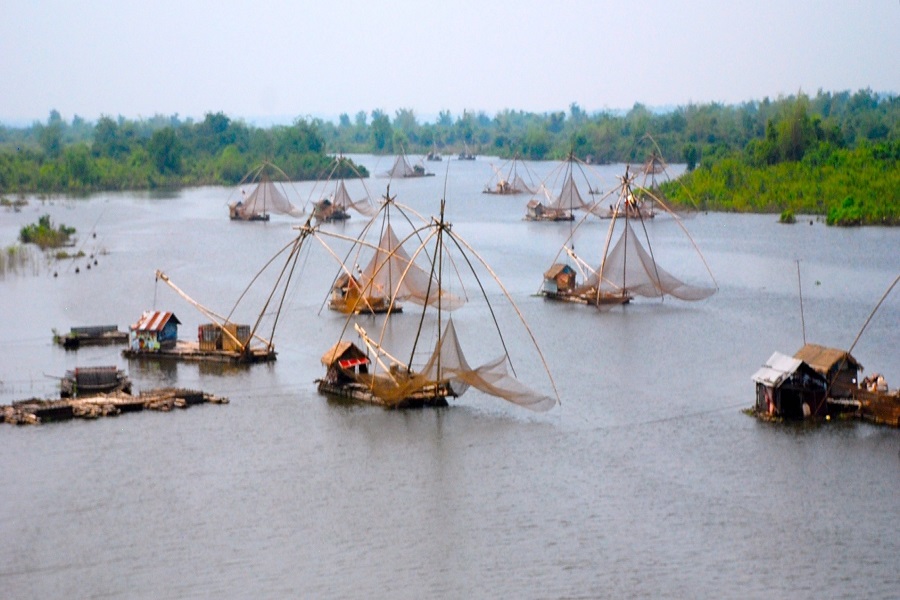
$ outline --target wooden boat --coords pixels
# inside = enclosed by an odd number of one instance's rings
[[[534,182],[535,178],[520,159],[518,153],[512,159],[498,168],[491,166],[495,173],[485,186],[483,193],[501,195],[513,195],[526,193],[534,195],[538,186]]]
[[[265,161],[258,167],[246,175],[238,186],[241,190],[241,199],[228,203],[230,220],[243,221],[269,221],[271,212],[296,217],[303,216],[303,210],[296,207],[290,202],[283,182],[289,181],[288,176],[279,168],[271,162]],[[246,187],[252,187],[251,193],[247,194]],[[281,181],[272,181],[276,174]]]
[[[101,393],[111,393],[119,391],[130,393],[132,384],[125,371],[115,366],[98,366],[96,367],[78,367],[73,370],[67,371],[60,383],[60,394],[62,398],[90,395]]]
[[[610,224],[598,267],[593,268],[574,252],[574,238],[579,228],[591,213],[587,213],[572,231],[554,261],[553,265],[545,274],[540,294],[550,300],[582,303],[599,307],[605,307],[628,303],[636,296],[659,298],[670,296],[688,301],[697,301],[708,297],[716,292],[715,281],[701,254],[697,251],[713,282],[713,287],[687,284],[662,268],[653,252],[645,248],[631,224],[633,220],[641,224],[646,244],[650,248],[650,237],[639,212],[635,219],[628,210],[621,210],[622,204],[627,203],[633,195],[631,189],[634,178],[627,169],[617,190],[612,191],[617,194],[613,215],[623,214],[622,225],[618,232],[616,226],[619,220],[615,215]],[[619,235],[616,243],[610,246],[614,235]],[[559,260],[564,253],[568,262]],[[577,279],[580,274],[582,278],[581,284]]]
[[[116,325],[104,325],[97,326],[71,327],[69,333],[61,335],[54,335],[54,341],[68,350],[72,350],[77,349],[82,346],[94,346],[124,344],[128,342],[128,332],[120,331]]]
[[[459,397],[471,387],[533,410],[549,410],[559,399],[533,391],[518,381],[508,370],[511,360],[506,350],[499,358],[475,368],[470,367],[462,351],[453,319],[445,319],[448,302],[455,304],[454,297],[445,290],[445,271],[451,271],[450,265],[468,265],[474,271],[474,265],[480,263],[492,274],[484,261],[464,242],[444,219],[444,205],[442,201],[440,216],[416,228],[400,241],[400,246],[417,240],[419,246],[410,253],[406,266],[391,290],[395,298],[406,285],[415,290],[424,284],[426,297],[417,296],[422,304],[422,315],[418,320],[406,321],[408,328],[404,331],[392,310],[386,312],[379,337],[371,336],[350,314],[344,329],[356,331],[365,350],[344,338],[344,334],[321,358],[327,373],[317,382],[319,393],[330,397],[370,403],[389,408],[408,408],[447,405],[447,399]],[[419,348],[428,339],[436,339],[424,363],[418,363]],[[435,274],[435,278],[410,283],[411,273]],[[468,248],[467,258],[454,258],[448,252],[453,249],[460,252]],[[428,261],[426,266],[412,268],[417,257]],[[427,318],[426,310],[436,310],[437,318]],[[485,335],[479,340],[483,346],[490,341],[490,335]],[[489,296],[480,283],[484,299],[490,305]],[[397,357],[400,352],[411,357],[405,361]],[[540,355],[541,362],[546,369],[546,363]]]

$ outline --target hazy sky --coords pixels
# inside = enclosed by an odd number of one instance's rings
[[[877,92],[900,92],[900,0],[704,0],[674,1],[458,0],[378,2],[374,0],[256,1],[4,0],[0,18],[0,122],[9,123],[44,121],[53,108],[69,121],[75,114],[92,121],[102,115],[136,118],[158,114],[200,118],[211,111],[254,122],[310,115],[329,119],[380,108],[393,117],[396,109],[411,108],[421,121],[432,121],[441,109],[458,116],[465,109],[495,114],[504,108],[534,112],[567,110],[573,101],[588,111],[628,108],[639,102],[652,107],[712,102],[733,103],[804,92],[870,89]]]

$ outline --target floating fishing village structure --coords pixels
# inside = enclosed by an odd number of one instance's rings
[[[162,388],[143,392],[135,396],[122,392],[107,394],[99,394],[83,397],[52,400],[32,399],[19,401],[6,406],[0,406],[0,422],[19,425],[30,425],[75,419],[92,419],[148,410],[167,412],[175,408],[187,408],[194,405],[207,403],[216,404],[227,404],[229,399],[200,391],[172,388]]]
[[[695,301],[707,298],[717,292],[717,287],[691,285],[679,279],[662,268],[650,244],[650,236],[641,213],[621,209],[633,197],[632,186],[634,179],[627,168],[618,188],[608,194],[617,194],[610,223],[598,266],[594,268],[574,252],[574,236],[592,213],[586,213],[572,231],[543,277],[540,294],[549,300],[585,304],[600,308],[630,303],[635,296],[661,299],[670,296],[687,301]],[[646,248],[630,223],[634,219],[640,224]],[[624,214],[616,243],[612,246],[612,239],[617,233],[618,214]],[[714,284],[714,279],[707,265],[707,271]],[[699,258],[706,264],[695,244]],[[687,233],[679,219],[679,226]],[[577,280],[580,274],[583,278],[581,283]]]
[[[863,366],[850,354],[873,316],[900,279],[898,275],[877,304],[848,351],[815,344],[805,343],[791,358],[776,351],[752,377],[756,385],[756,398],[752,411],[758,417],[765,420],[823,418],[829,419],[834,416],[847,414],[879,423],[900,427],[900,389],[890,390],[883,376],[875,373],[860,381]]]
[[[130,395],[132,384],[124,370],[114,366],[79,367],[66,372],[60,383],[60,394],[63,398],[88,396],[96,394],[107,394],[115,392],[123,392]]]
[[[495,175],[486,183],[483,193],[499,195],[535,194],[538,186],[534,177],[517,153],[514,158],[498,168],[491,165]],[[527,183],[525,177],[529,177]]]
[[[317,223],[326,222],[342,221],[351,218],[350,209],[370,218],[376,211],[361,174],[352,162],[340,154],[332,162],[320,191],[318,187],[314,188],[313,193],[319,192],[319,198],[312,202],[313,206],[312,214]],[[351,172],[364,190],[364,196],[358,200],[353,200],[346,186],[344,175],[347,171]]]
[[[393,165],[383,176],[393,179],[397,179],[423,177],[428,177],[436,175],[426,171],[424,165],[420,164],[411,165],[405,154],[401,151],[397,156]]]
[[[241,198],[228,204],[230,219],[238,221],[269,221],[271,212],[300,218],[304,211],[290,203],[283,181],[289,181],[288,176],[279,168],[271,162],[264,161],[261,165],[246,175],[239,185],[241,192]],[[282,181],[275,182],[272,178],[273,174],[277,174]],[[254,186],[250,193],[246,194],[245,186]]]
[[[129,337],[129,333],[124,331],[120,331],[116,325],[103,325],[96,326],[71,327],[69,333],[54,336],[54,341],[65,348],[70,350],[74,350],[84,346],[95,346],[124,344],[128,342]]]
[[[320,359],[327,372],[317,383],[319,392],[327,396],[370,403],[393,409],[445,406],[448,398],[460,396],[470,387],[533,410],[548,410],[557,404],[558,398],[535,392],[518,381],[508,370],[511,360],[505,349],[500,357],[477,368],[471,368],[463,353],[452,317],[444,320],[446,310],[463,307],[462,299],[447,292],[445,278],[452,265],[466,264],[475,273],[473,264],[480,263],[494,278],[502,290],[502,286],[478,254],[455,233],[444,219],[444,201],[442,201],[439,216],[417,227],[393,245],[392,250],[369,280],[369,284],[399,256],[401,262],[392,266],[401,268],[385,292],[394,299],[404,296],[422,305],[422,314],[404,334],[398,329],[392,334],[389,348],[385,334],[389,320],[398,318],[389,305],[379,338],[372,337],[350,314],[344,328],[345,332],[352,326],[366,348],[366,352],[342,336]],[[420,342],[426,345],[436,332],[436,342],[423,366],[414,366]],[[387,219],[395,200],[387,193],[382,210],[382,232],[393,234]],[[401,340],[411,344],[407,360],[398,358],[396,347]],[[470,253],[463,260],[453,260],[447,251],[452,248]],[[427,260],[427,266],[421,267],[414,263],[418,257]],[[436,318],[425,318],[427,309],[436,310]],[[480,279],[478,285],[489,305],[488,296]],[[400,249],[408,242],[412,247],[408,253]],[[521,312],[515,310],[527,330]],[[424,331],[426,323],[432,333]]]
[[[579,183],[588,189],[591,187],[583,164],[571,153],[565,162],[560,164],[539,186],[526,206],[525,220],[532,221],[573,221],[576,209],[588,212],[593,208],[593,204],[585,201],[579,189]],[[554,194],[551,189],[561,178],[561,186],[559,194]],[[576,173],[579,177],[579,182],[576,182]]]
[[[794,420],[831,418],[842,415],[855,416],[900,428],[900,392],[889,390],[882,376],[876,374],[865,380],[858,379],[863,367],[848,351],[807,343],[791,357],[776,351],[752,377],[756,385],[756,399],[753,410],[756,415],[767,420],[779,419]]]
[[[146,311],[131,328],[129,346],[122,355],[130,359],[169,359],[204,362],[224,362],[238,364],[247,364],[275,361],[277,356],[272,342],[260,337],[250,325],[237,324],[218,315],[195,301],[174,284],[163,272],[156,271],[156,281],[162,280],[213,322],[199,325],[197,341],[179,340],[177,326],[181,323],[172,312],[160,311]],[[254,340],[258,340],[261,344],[252,345]]]

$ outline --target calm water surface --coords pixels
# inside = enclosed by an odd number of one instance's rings
[[[699,214],[684,221],[706,258],[719,286],[719,294],[699,303],[642,300],[607,313],[547,303],[533,295],[571,225],[523,222],[527,196],[497,197],[479,193],[491,175],[490,158],[469,162],[427,163],[439,177],[391,183],[391,195],[429,216],[447,187],[448,220],[494,267],[527,318],[549,363],[563,403],[548,414],[535,414],[471,390],[448,409],[400,412],[330,402],[316,394],[313,380],[323,373],[318,358],[336,339],[344,320],[320,309],[336,266],[316,247],[305,257],[275,337],[280,360],[271,365],[227,369],[186,364],[123,361],[115,347],[65,352],[51,344],[52,329],[114,323],[124,329],[146,309],[174,310],[188,338],[204,318],[153,277],[158,267],[201,303],[226,312],[262,264],[293,237],[292,222],[275,216],[269,223],[231,223],[227,218],[228,189],[200,188],[170,194],[126,193],[32,201],[21,213],[0,212],[0,246],[12,244],[21,226],[48,212],[55,222],[78,227],[81,247],[99,261],[89,272],[83,262],[45,265],[0,278],[0,403],[56,393],[54,377],[75,366],[121,364],[140,390],[162,385],[194,387],[230,397],[231,404],[24,428],[0,427],[0,596],[12,598],[186,597],[595,598],[600,597],[889,598],[900,590],[900,432],[857,422],[816,427],[769,426],[741,414],[753,402],[752,374],[775,350],[791,354],[803,344],[795,260],[800,259],[807,340],[847,348],[900,267],[900,229],[831,229],[818,222],[781,226],[773,216]],[[900,384],[900,295],[888,298],[853,351],[863,365]],[[646,226],[662,266],[693,283],[706,284],[709,277],[676,222],[660,217]],[[575,240],[578,253],[598,259],[607,223],[586,223]],[[484,313],[462,310],[453,319],[475,356]],[[520,378],[550,392],[537,363],[518,364]],[[608,190],[624,166],[599,167],[595,185]],[[359,216],[330,228],[355,236],[363,221]],[[375,173],[389,169],[390,160],[361,157]],[[251,322],[260,305],[253,296],[239,321]],[[366,183],[374,194],[384,193],[387,180],[375,178]],[[554,165],[532,165],[543,177]],[[296,185],[305,200],[312,184]]]

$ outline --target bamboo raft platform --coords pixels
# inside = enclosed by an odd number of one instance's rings
[[[82,346],[95,346],[124,344],[128,342],[129,332],[119,331],[116,325],[105,325],[101,326],[72,327],[69,333],[54,336],[55,342],[68,350],[75,350]]]
[[[854,391],[853,397],[859,404],[859,414],[860,418],[879,424],[889,425],[895,427],[900,427],[900,393],[896,389],[892,392],[881,392],[859,389]]]
[[[448,406],[447,396],[454,395],[448,386],[444,386],[437,392],[432,388],[395,402],[390,402],[376,395],[365,385],[358,383],[333,384],[320,379],[316,380],[318,393],[332,398],[356,402],[367,403],[391,409],[439,408]]]
[[[275,361],[277,354],[274,350],[270,351],[265,349],[252,348],[243,353],[235,350],[215,349],[201,349],[199,342],[194,342],[178,340],[174,348],[162,349],[152,351],[128,349],[122,351],[123,358],[132,359],[149,359],[153,360],[166,359],[195,362],[219,362],[237,364],[250,364]]]
[[[122,413],[149,410],[167,412],[175,408],[186,408],[198,404],[228,404],[228,399],[200,391],[174,388],[160,388],[132,395],[121,392],[78,398],[64,398],[49,400],[36,398],[14,402],[12,405],[0,406],[0,422],[19,425],[35,424],[74,419],[93,419],[104,417],[117,416]]]

